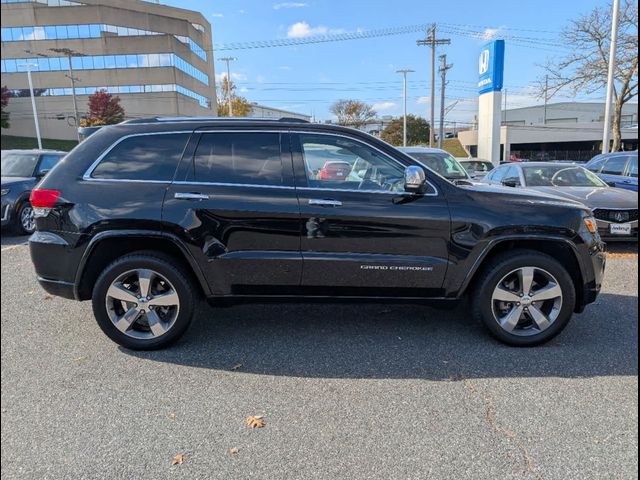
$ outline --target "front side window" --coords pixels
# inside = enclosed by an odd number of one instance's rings
[[[623,175],[626,167],[628,157],[626,156],[620,155],[609,158],[606,162],[603,168],[601,173],[605,174],[614,175]]]
[[[195,181],[202,182],[255,185],[282,186],[284,182],[281,158],[280,134],[267,132],[263,133],[239,132],[235,133],[203,133],[195,153],[191,178]]]
[[[638,158],[637,156],[633,156],[630,161],[629,164],[628,171],[628,175],[631,177],[638,178]]]
[[[42,155],[38,169],[38,174],[52,169],[63,157],[62,155],[45,154]]]
[[[311,134],[300,134],[300,140],[307,179],[309,187],[318,188],[354,190],[395,191],[404,191],[404,171],[403,167],[382,153],[363,143],[343,137]]]
[[[164,134],[142,135],[125,138],[109,151],[91,174],[91,178],[102,179],[111,179],[157,181],[171,181],[173,177],[189,136],[188,132],[175,134]]]
[[[509,167],[500,167],[495,170],[491,177],[491,182],[494,183],[501,183],[501,182],[505,176]]]

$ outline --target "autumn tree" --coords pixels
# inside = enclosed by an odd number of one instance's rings
[[[567,90],[572,93],[591,94],[604,88],[607,83],[609,54],[611,35],[611,4],[603,7],[596,7],[590,13],[572,21],[561,33],[561,43],[571,49],[571,53],[554,61],[550,61],[544,66],[548,77],[548,88],[543,80],[539,81],[540,95],[549,98],[558,93]],[[624,0],[619,15],[618,37],[614,81],[613,141],[611,151],[619,151],[621,144],[621,119],[623,105],[638,95],[638,6],[633,0]]]
[[[330,107],[330,111],[336,116],[340,125],[348,126],[356,128],[360,128],[376,117],[377,114],[373,107],[359,100],[354,100],[342,99],[337,101]]]
[[[102,89],[89,96],[88,105],[89,108],[88,117],[80,122],[80,125],[84,127],[108,125],[116,124],[122,122],[124,119],[125,112],[123,108],[120,104],[120,97],[111,95],[106,90]]]
[[[411,114],[407,114],[407,145],[417,145],[429,143],[429,126],[427,122],[424,118]],[[393,120],[385,127],[381,133],[381,139],[393,145],[403,145],[403,118],[398,118]]]
[[[225,117],[229,117],[229,97],[231,97],[232,107],[232,113],[234,117],[245,117],[250,114],[252,107],[251,103],[245,98],[235,94],[236,85],[225,76],[222,80],[217,101],[218,116]]]
[[[0,116],[1,128],[10,128],[9,117],[9,113],[4,110],[9,105],[9,98],[11,97],[11,93],[6,86],[2,86],[1,91],[1,112]]]

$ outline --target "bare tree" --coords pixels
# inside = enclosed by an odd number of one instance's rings
[[[569,90],[573,94],[580,93],[591,94],[605,87],[607,83],[608,60],[611,36],[611,18],[612,6],[597,7],[589,13],[570,23],[561,33],[561,43],[573,51],[559,60],[549,62],[544,66],[548,76],[548,86],[546,89],[543,81],[539,83],[540,95],[549,98],[564,90]],[[611,151],[619,151],[621,144],[621,126],[622,106],[638,95],[638,7],[633,0],[625,0],[620,10],[619,20],[614,91],[613,141]]]
[[[341,125],[350,126],[356,128],[360,128],[368,122],[376,117],[377,113],[371,106],[361,101],[355,100],[343,100],[345,99],[336,101],[330,108],[330,110],[338,119],[338,123]]]

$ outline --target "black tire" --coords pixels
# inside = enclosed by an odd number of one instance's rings
[[[92,297],[93,312],[98,324],[104,333],[115,342],[123,347],[134,350],[152,350],[164,348],[176,342],[187,330],[192,320],[195,302],[194,287],[189,277],[180,265],[171,257],[158,252],[149,252],[145,251],[127,255],[119,258],[106,267],[99,277],[93,290]],[[150,339],[143,339],[133,338],[122,332],[116,327],[109,316],[106,304],[107,292],[113,282],[123,273],[137,269],[150,269],[165,277],[173,286],[179,298],[179,309],[178,314],[173,324],[163,335]]]
[[[33,234],[35,230],[35,226],[27,228],[23,223],[22,220],[23,215],[28,211],[32,212],[32,207],[29,201],[24,201],[20,206],[17,211],[15,222],[15,227],[17,232],[22,235],[29,235]]]
[[[540,252],[529,250],[513,250],[494,257],[483,269],[479,276],[475,281],[471,296],[472,313],[475,319],[482,322],[492,335],[502,342],[511,346],[524,347],[536,346],[547,342],[559,334],[566,326],[570,320],[574,311],[576,300],[575,286],[572,278],[568,271],[555,258]],[[494,290],[502,279],[511,272],[521,267],[534,267],[542,269],[554,276],[562,291],[562,304],[558,317],[547,329],[530,336],[520,336],[509,332],[502,328],[494,314],[492,300]]]

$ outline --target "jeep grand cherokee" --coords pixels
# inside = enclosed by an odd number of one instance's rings
[[[50,293],[77,300],[92,300],[94,316],[106,335],[128,349],[151,349],[163,347],[178,339],[189,326],[198,298],[205,297],[212,303],[259,301],[381,301],[420,302],[428,300],[455,301],[469,294],[473,313],[499,341],[518,346],[537,345],[559,334],[573,314],[595,300],[600,289],[605,263],[604,247],[590,211],[579,203],[498,186],[457,186],[386,143],[353,129],[295,121],[188,118],[156,118],[132,121],[100,129],[66,156],[30,194],[38,228],[29,241],[32,258],[41,285]],[[318,176],[317,166],[333,160],[349,163],[351,171],[342,176]]]

